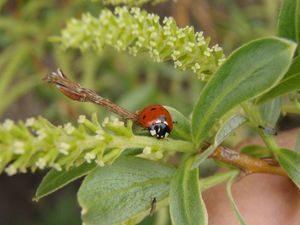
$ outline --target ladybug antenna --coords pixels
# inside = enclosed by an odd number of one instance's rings
[[[93,91],[89,89],[82,87],[79,83],[69,80],[62,70],[58,68],[57,71],[45,76],[43,80],[51,84],[55,84],[56,86],[64,95],[73,100],[83,102],[90,102],[104,107],[108,110],[116,114],[117,114],[123,118],[132,120],[136,122],[138,119],[138,114],[130,112],[118,105],[109,100],[98,95]]]

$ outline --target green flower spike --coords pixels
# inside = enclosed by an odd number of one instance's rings
[[[100,53],[106,45],[111,46],[120,51],[128,51],[131,55],[136,56],[139,54],[146,53],[156,62],[173,61],[175,67],[180,70],[190,70],[197,74],[201,80],[207,80],[223,62],[225,58],[222,49],[217,45],[209,48],[209,38],[205,39],[202,32],[194,32],[193,27],[178,28],[173,18],[165,18],[162,26],[159,22],[159,15],[151,14],[137,8],[117,7],[114,13],[109,10],[103,10],[98,18],[88,14],[84,14],[81,19],[72,19],[67,26],[62,32],[61,41],[64,47],[69,48],[79,48],[83,51],[87,50],[91,48]]]
[[[0,174],[3,170],[9,175],[13,175],[19,172],[26,172],[29,168],[32,172],[38,169],[54,168],[60,171],[76,166],[78,166],[85,162],[90,163],[95,162],[100,166],[104,166],[111,163],[120,156],[125,149],[132,148],[140,148],[141,152],[140,157],[151,159],[157,159],[163,157],[163,151],[175,151],[190,152],[194,149],[190,142],[172,140],[172,139],[161,141],[151,137],[135,136],[132,131],[132,122],[129,120],[126,125],[121,121],[116,118],[105,118],[100,126],[95,115],[92,117],[92,121],[81,115],[78,120],[78,124],[77,128],[70,123],[68,123],[63,126],[55,126],[42,117],[26,119],[25,123],[21,121],[16,123],[11,120],[7,120],[2,124],[0,124]],[[174,149],[175,145],[179,149]]]

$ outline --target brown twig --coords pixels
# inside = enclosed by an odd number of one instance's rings
[[[68,79],[62,71],[61,69],[57,69],[57,72],[53,72],[45,77],[44,80],[49,83],[54,84],[55,84],[60,91],[66,96],[73,100],[83,102],[90,102],[104,107],[108,110],[119,115],[120,116],[126,119],[131,119],[129,120],[137,121],[137,114],[128,111],[122,107],[114,103],[108,99],[102,97],[98,95],[93,91],[89,89],[83,87],[79,84],[75,82]]]
[[[257,173],[265,173],[278,175],[283,176],[287,176],[286,172],[279,166],[274,166],[269,164],[265,161],[261,159],[255,158],[248,155],[237,152],[233,150],[222,147],[218,147],[210,157],[216,160],[226,163],[230,164],[239,168],[245,172],[246,174]]]

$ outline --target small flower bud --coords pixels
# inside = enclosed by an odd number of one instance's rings
[[[96,157],[96,155],[92,153],[86,153],[84,157],[85,160],[89,163],[93,162],[91,161],[94,160]]]
[[[5,171],[9,177],[10,176],[15,175],[17,172],[17,170],[13,164],[9,165],[5,170]]]
[[[70,144],[63,142],[59,144],[59,152],[65,155],[68,155],[69,154],[69,150],[71,146],[70,145]]]
[[[66,123],[68,124],[64,125],[64,129],[68,135],[70,135],[75,131],[75,127],[70,123]]]
[[[78,119],[78,123],[81,124],[83,124],[85,122],[86,118],[86,116],[84,115],[80,115]]]
[[[42,141],[41,140],[45,139],[47,135],[46,134],[45,130],[43,129],[39,129],[41,130],[37,130],[36,133],[38,137],[37,136],[38,140]]]
[[[13,152],[16,154],[23,154],[25,151],[24,147],[24,143],[21,141],[15,141],[13,144]]]
[[[9,131],[13,128],[14,122],[12,120],[8,119],[6,119],[3,124],[3,128],[8,131]]]
[[[105,166],[105,163],[101,160],[98,159],[94,161],[96,162],[98,166],[103,167]]]
[[[109,118],[107,117],[105,117],[102,123],[103,128],[104,127],[108,124],[109,120]]]
[[[152,150],[151,147],[147,146],[143,149],[143,154],[146,155],[152,154],[151,153]]]
[[[43,158],[39,158],[35,163],[38,168],[40,169],[44,169],[46,167],[46,163],[47,164],[45,159]]]
[[[32,117],[30,118],[28,118],[25,123],[25,126],[28,127],[32,127],[36,121],[36,119]]]

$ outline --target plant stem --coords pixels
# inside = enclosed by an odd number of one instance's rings
[[[294,114],[298,114],[299,116],[300,112],[300,107],[297,105],[284,105],[282,110],[283,112],[283,114],[291,113]]]
[[[281,167],[277,166],[273,166],[269,164],[265,161],[261,159],[252,157],[248,155],[244,154],[222,147],[218,147],[210,157],[214,159],[237,167],[248,174],[257,173],[264,173],[277,175],[284,176],[288,176],[285,172]]]
[[[236,170],[231,170],[226,172],[220,173],[218,173],[208,177],[201,179],[200,180],[200,190],[203,191],[204,191],[213,187],[226,181],[233,176],[234,173],[236,173]]]
[[[129,137],[131,138],[120,136],[115,136],[111,142],[110,145],[115,147],[126,148],[144,148],[148,146],[154,149],[158,149],[162,151],[168,151],[179,152],[190,153],[194,152],[194,145],[190,142],[178,140],[168,139],[159,140],[152,137],[138,136],[133,135],[135,136]]]

